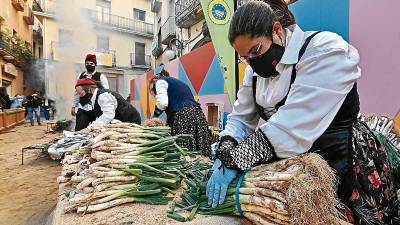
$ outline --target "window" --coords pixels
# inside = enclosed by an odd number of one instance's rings
[[[37,43],[33,42],[33,47],[32,52],[35,57],[39,56],[37,55],[39,54],[35,54],[37,53],[36,44]]]
[[[38,49],[39,57],[39,59],[42,59],[42,49],[40,46]]]
[[[135,65],[145,65],[145,44],[143,43],[136,42],[135,45],[135,56],[134,54],[135,60]]]
[[[134,19],[136,20],[145,21],[146,13],[145,11],[137,9],[133,9],[134,11]]]
[[[118,93],[118,77],[107,77],[107,78],[109,85],[109,90],[113,91]]]
[[[96,2],[97,12],[97,16],[99,21],[105,23],[110,23],[111,21],[111,3],[108,1],[101,0],[97,0]]]
[[[59,46],[61,47],[65,47],[72,46],[74,44],[73,35],[72,31],[69,30],[59,29]]]
[[[109,48],[109,37],[103,36],[97,36],[97,50],[101,52],[108,52]]]

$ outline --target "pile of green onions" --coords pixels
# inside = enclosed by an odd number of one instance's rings
[[[197,169],[199,167],[209,168],[203,170],[189,171],[185,181],[186,185],[185,190],[178,201],[175,201],[168,212],[167,216],[178,221],[183,222],[192,220],[196,214],[209,215],[239,215],[238,204],[243,212],[243,216],[255,224],[336,224],[345,222],[338,219],[339,214],[336,208],[336,196],[334,190],[335,177],[333,172],[327,163],[317,154],[311,153],[301,156],[281,161],[268,165],[257,166],[245,174],[243,181],[238,188],[236,187],[238,179],[235,180],[228,190],[226,199],[224,203],[216,208],[211,208],[205,195],[207,182],[211,175],[210,164],[203,166],[197,165]],[[235,199],[238,195],[239,199]]]
[[[188,154],[187,149],[180,147],[176,142],[189,140],[193,137],[189,135],[184,135],[170,136],[170,127],[143,127],[138,125],[125,123],[118,123],[116,124],[110,124],[104,129],[98,131],[96,137],[92,140],[90,145],[91,151],[91,160],[96,162],[89,164],[87,171],[83,176],[75,175],[71,179],[75,184],[77,194],[70,197],[68,206],[65,210],[65,212],[77,211],[79,213],[88,213],[106,209],[115,206],[132,202],[140,202],[150,204],[167,204],[169,199],[173,197],[182,180],[185,176],[183,172],[183,157]]]

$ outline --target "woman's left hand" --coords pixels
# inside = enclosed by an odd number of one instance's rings
[[[208,197],[208,205],[214,207],[212,208],[216,208],[219,204],[223,204],[225,200],[226,195],[228,188],[230,184],[236,176],[238,172],[237,170],[227,168],[227,167],[223,166],[221,161],[218,158],[214,163],[212,168],[214,171],[207,184],[206,194]]]

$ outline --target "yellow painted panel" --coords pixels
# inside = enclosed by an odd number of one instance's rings
[[[103,53],[97,52],[95,52],[95,53],[97,60],[97,65],[108,66],[112,67],[112,54]]]
[[[400,129],[400,111],[399,111],[394,119],[395,127],[399,133]]]
[[[239,85],[240,87],[243,83],[245,72],[245,70],[247,66],[245,63],[240,62],[239,65]]]

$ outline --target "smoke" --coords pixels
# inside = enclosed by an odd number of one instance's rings
[[[83,71],[83,64],[84,57],[87,53],[92,52],[95,45],[96,37],[92,22],[90,20],[87,10],[82,7],[82,1],[76,0],[58,0],[54,2],[55,22],[58,28],[58,42],[47,43],[52,52],[54,60],[46,60],[46,84],[47,94],[49,98],[55,101],[56,105],[56,111],[55,120],[71,119],[70,110],[72,106],[73,96],[75,92],[74,88],[77,74]]]
[[[27,91],[26,89],[27,94],[30,94],[36,91],[40,91],[41,93],[45,93],[45,64],[43,60],[35,60],[30,63],[25,69],[25,74],[27,74],[28,75],[24,76],[24,81],[26,88],[27,86]],[[18,93],[21,94],[23,93]]]

